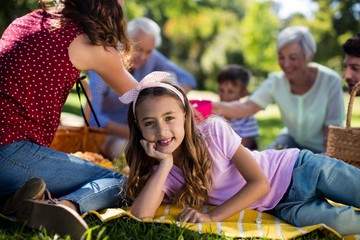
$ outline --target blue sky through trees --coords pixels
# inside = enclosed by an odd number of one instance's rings
[[[276,2],[280,4],[281,6],[279,12],[279,17],[281,18],[285,18],[289,16],[294,13],[298,12],[303,14],[307,17],[311,17],[312,16],[312,12],[316,11],[318,7],[317,3],[313,2],[310,0],[273,0]]]

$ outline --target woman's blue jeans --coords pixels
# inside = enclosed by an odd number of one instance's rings
[[[45,181],[47,188],[53,197],[62,200],[69,200],[78,205],[81,214],[90,210],[98,210],[110,207],[117,207],[125,202],[125,191],[126,177],[119,173],[105,168],[67,153],[60,152],[28,141],[19,141],[8,145],[0,146],[0,167],[1,171],[0,178],[0,197],[6,197],[22,187],[30,178],[37,177],[41,178]]]
[[[341,161],[323,155],[315,154],[307,150],[302,150],[295,165],[291,183],[289,189],[280,202],[271,212],[273,214],[291,224],[299,227],[323,223],[335,230],[343,236],[356,234],[360,234],[360,211],[355,210],[354,207],[360,208],[360,170]],[[348,206],[334,206],[328,202],[325,198],[347,205]]]

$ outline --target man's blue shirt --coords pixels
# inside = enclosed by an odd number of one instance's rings
[[[89,85],[92,97],[92,102],[93,107],[101,126],[104,127],[110,120],[121,124],[127,124],[127,117],[128,105],[121,103],[118,98],[120,96],[111,89],[110,89],[97,73],[93,71],[88,71]],[[175,74],[180,85],[186,85],[193,88],[196,87],[196,80],[192,75],[175,64],[154,48],[147,62],[142,66],[140,68],[133,71],[131,73],[136,80],[139,81],[152,71],[166,71]],[[90,116],[90,125],[97,126],[97,125],[93,116]]]

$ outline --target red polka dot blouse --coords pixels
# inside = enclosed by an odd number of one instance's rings
[[[42,10],[37,10],[15,20],[6,30],[3,34],[0,41],[0,146],[20,140],[26,140],[35,142],[41,145],[48,146],[52,141],[58,125],[62,108],[72,87],[80,73],[70,62],[68,54],[68,48],[73,39],[83,32],[73,21],[60,29],[52,27],[54,16]]]

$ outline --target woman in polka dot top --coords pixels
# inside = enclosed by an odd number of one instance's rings
[[[43,179],[52,196],[58,198],[60,202],[71,207],[81,214],[91,209],[97,210],[109,207],[115,207],[122,199],[119,184],[126,180],[121,174],[111,171],[71,155],[56,151],[48,148],[58,127],[61,111],[69,93],[82,70],[95,70],[113,90],[121,94],[133,88],[137,83],[126,70],[122,56],[130,51],[131,46],[125,34],[126,30],[121,0],[40,0],[40,9],[14,20],[2,35],[0,43],[0,198],[4,202],[30,179],[35,177]],[[122,45],[121,53],[117,50],[119,41]]]

